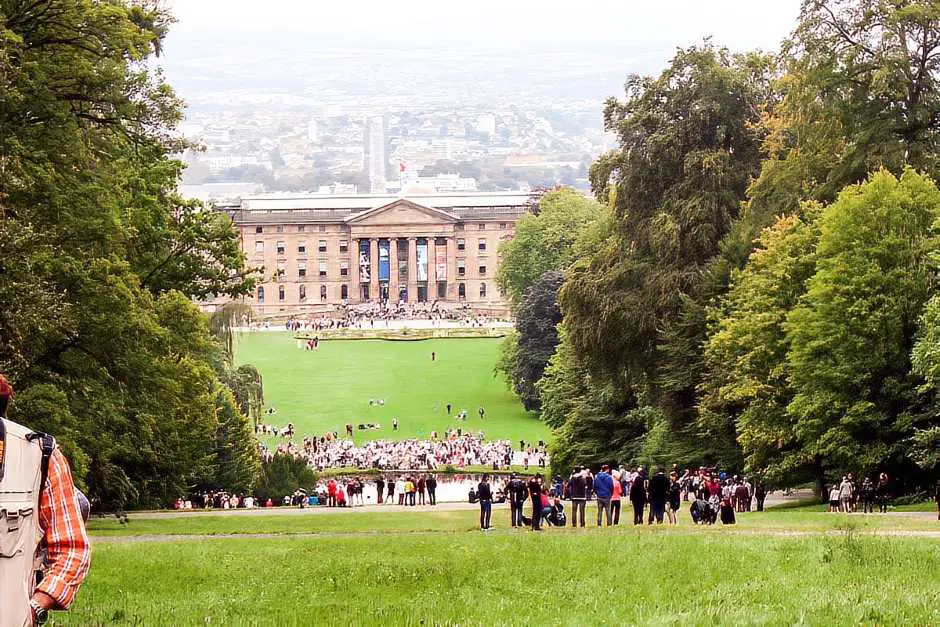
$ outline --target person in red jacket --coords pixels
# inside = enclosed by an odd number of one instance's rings
[[[331,479],[327,482],[328,506],[331,507],[335,507],[337,504],[337,485],[335,480]]]

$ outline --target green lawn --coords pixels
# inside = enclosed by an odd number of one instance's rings
[[[398,505],[315,512],[308,509],[304,514],[259,512],[226,514],[190,513],[174,517],[147,518],[131,517],[129,524],[122,524],[115,518],[93,519],[89,526],[91,533],[100,537],[149,535],[278,534],[422,531],[470,531],[478,525],[476,509],[424,512],[403,511]],[[783,509],[738,514],[736,527],[697,527],[691,524],[687,507],[683,507],[677,526],[662,525],[649,530],[654,533],[719,532],[725,529],[750,532],[763,531],[769,532],[786,531],[852,532],[916,530],[940,531],[940,523],[930,516],[913,516],[838,514]],[[509,526],[507,506],[494,506],[494,525],[498,528]],[[631,524],[612,531],[619,533],[644,532],[645,527],[634,529]],[[587,506],[587,521],[597,514],[594,504]]]
[[[535,442],[549,437],[549,429],[533,415],[526,412],[507,388],[503,379],[493,373],[500,349],[500,339],[460,339],[405,342],[374,340],[341,341],[337,340],[322,341],[317,351],[298,349],[292,334],[268,332],[243,333],[238,340],[237,361],[256,365],[263,377],[266,404],[278,410],[268,421],[279,426],[293,422],[298,433],[321,435],[330,429],[344,433],[344,424],[379,423],[383,429],[370,431],[355,431],[355,440],[426,438],[436,429],[441,435],[446,428],[458,426],[476,432],[483,429],[488,439],[508,438],[518,444],[519,439]],[[469,416],[466,422],[456,422],[452,416],[465,408]],[[369,399],[385,399],[384,407],[369,407]],[[391,425],[393,416],[400,420],[399,432],[393,432]],[[481,405],[486,411],[482,421],[476,412]],[[446,415],[446,403],[452,403],[452,415]],[[436,353],[436,361],[431,360],[432,351]]]
[[[309,625],[314,624],[383,625],[426,624],[432,625],[747,624],[937,624],[940,593],[940,543],[937,539],[866,537],[854,535],[795,537],[722,533],[720,529],[668,533],[630,528],[613,530],[549,531],[539,534],[523,531],[405,533],[393,532],[298,538],[220,538],[151,543],[98,543],[90,576],[71,613],[58,617],[58,624],[93,625]]]

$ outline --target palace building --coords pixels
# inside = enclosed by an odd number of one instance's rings
[[[228,212],[239,232],[249,266],[265,268],[263,278],[249,302],[261,316],[292,315],[329,311],[337,305],[387,301],[465,303],[482,309],[501,310],[506,304],[496,284],[500,243],[513,237],[515,222],[531,207],[534,196],[520,192],[411,194],[406,197],[375,195],[244,196],[239,205],[216,208]]]

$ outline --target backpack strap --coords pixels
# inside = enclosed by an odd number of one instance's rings
[[[41,440],[42,455],[40,473],[40,491],[44,490],[47,482],[50,459],[55,447],[55,441],[52,435],[41,433],[31,433],[26,437],[30,441]]]

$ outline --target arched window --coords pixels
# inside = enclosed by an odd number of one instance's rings
[[[464,283],[459,283],[458,286],[458,296],[461,300],[466,298],[466,284]]]
[[[282,285],[278,287],[278,297],[279,301],[284,301],[285,299],[285,287]]]
[[[341,285],[341,299],[343,300],[347,300],[348,298],[348,287],[346,284],[342,284],[344,285]]]
[[[481,283],[479,293],[481,298],[482,298],[486,297],[487,291],[487,287],[485,283]]]
[[[265,295],[264,288],[263,286],[259,286],[257,290],[257,299],[259,304],[263,304],[264,302]]]
[[[327,289],[326,285],[321,285],[320,288],[320,295],[321,301],[325,301],[327,298]]]

